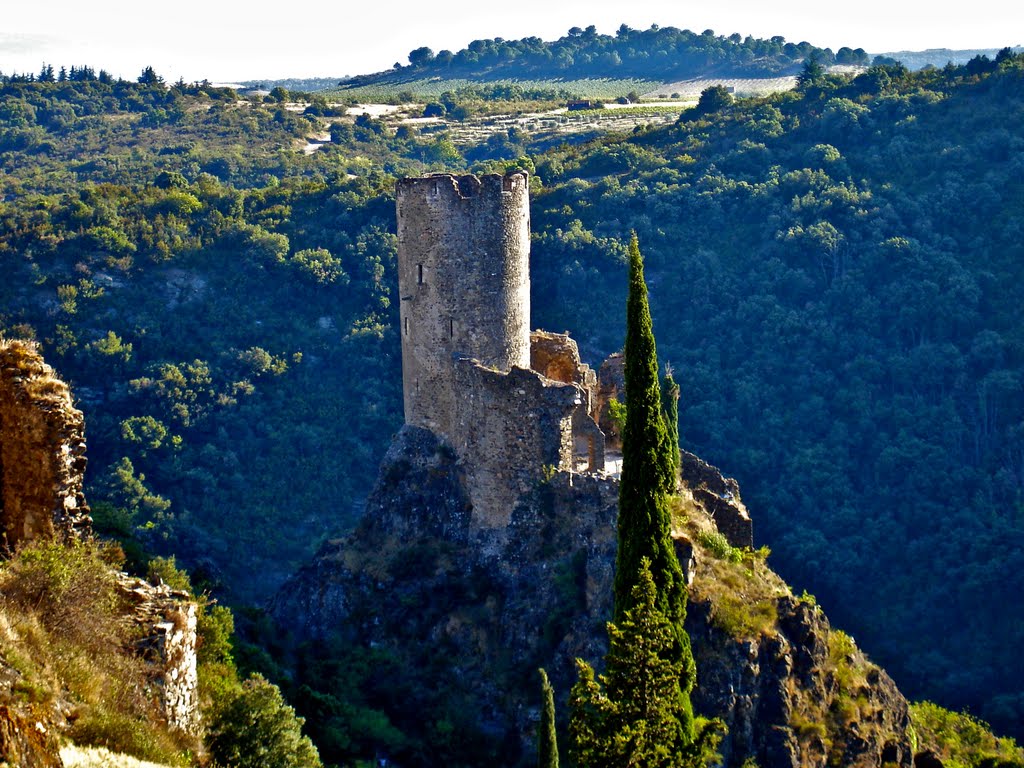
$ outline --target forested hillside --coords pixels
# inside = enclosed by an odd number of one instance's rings
[[[548,42],[534,36],[511,41],[500,38],[472,41],[466,48],[454,53],[448,50],[436,52],[425,45],[410,52],[407,65],[397,61],[394,71],[346,79],[341,86],[358,86],[375,82],[427,77],[470,77],[483,79],[614,78],[636,77],[665,82],[692,77],[714,75],[765,77],[798,72],[805,59],[814,58],[825,64],[867,64],[870,59],[863,49],[842,48],[837,52],[816,47],[805,41],[793,43],[780,36],[762,39],[737,34],[717,35],[710,29],[699,34],[686,29],[653,25],[648,30],[635,30],[623,24],[614,35],[599,34],[593,25],[583,28],[573,27],[560,39]]]
[[[440,169],[495,169],[508,162],[534,169],[533,325],[573,332],[591,364],[621,347],[625,241],[635,229],[646,258],[658,348],[681,386],[681,442],[739,479],[755,519],[755,537],[774,550],[773,563],[799,590],[807,588],[910,695],[965,706],[1006,730],[1024,721],[1024,681],[1016,655],[1024,634],[1015,606],[1024,583],[1024,432],[1021,222],[1024,218],[1024,61],[1007,53],[960,67],[912,73],[882,65],[847,80],[805,66],[798,92],[733,104],[728,94],[712,91],[674,125],[529,155],[530,137],[510,131],[473,148],[455,147],[443,131],[343,115],[321,102],[302,113],[201,84],[166,87],[151,73],[130,84],[76,71],[76,79],[5,78],[0,91],[0,331],[39,338],[49,359],[73,384],[89,423],[90,495],[99,525],[136,545],[175,554],[237,601],[263,598],[325,537],[351,524],[390,436],[401,420],[395,302],[393,178]],[[323,133],[331,139],[306,155],[306,137]]]
[[[1024,430],[1021,224],[1024,213],[1023,61],[1003,54],[998,68],[992,61],[910,75],[900,67],[877,67],[849,82],[821,76],[806,79],[801,92],[759,102],[684,113],[676,127],[542,158],[537,166],[549,192],[536,201],[534,264],[537,322],[548,327],[570,327],[597,352],[613,348],[621,330],[604,319],[619,316],[623,293],[618,249],[605,240],[635,228],[645,249],[660,355],[672,364],[681,387],[682,444],[737,476],[755,513],[755,539],[772,547],[778,567],[790,582],[814,592],[839,625],[849,628],[912,696],[932,696],[980,712],[1006,728],[1023,723],[1024,683],[1014,659],[1024,634],[1015,608],[1024,562]]]
[[[47,355],[72,381],[89,424],[91,498],[99,528],[134,536],[146,547],[174,553],[237,597],[253,600],[273,589],[330,531],[349,523],[376,470],[382,444],[400,420],[398,375],[389,337],[394,244],[390,179],[378,169],[403,162],[374,129],[347,126],[348,147],[360,157],[326,148],[310,159],[299,151],[316,122],[278,107],[238,101],[232,92],[141,83],[7,83],[2,92],[3,201],[0,205],[0,252],[5,278],[0,285],[0,307],[5,333],[42,339]]]

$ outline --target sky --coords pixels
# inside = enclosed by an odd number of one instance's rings
[[[125,78],[134,78],[148,65],[167,80],[228,82],[295,77],[338,77],[379,71],[407,61],[408,53],[419,46],[457,51],[474,39],[540,37],[548,41],[562,37],[570,27],[595,25],[600,33],[613,34],[621,24],[644,30],[654,24],[727,35],[782,36],[793,42],[807,41],[820,47],[860,47],[872,54],[902,50],[996,48],[1024,43],[1024,4],[1017,0],[974,0],[968,4],[946,0],[864,0],[842,3],[826,0],[588,0],[522,0],[500,3],[464,0],[380,2],[276,3],[272,6],[236,0],[154,0],[145,4],[132,0],[51,0],[44,4],[5,0],[0,22],[0,72],[38,72],[44,61],[55,66],[88,65]]]

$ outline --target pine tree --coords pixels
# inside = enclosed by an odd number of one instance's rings
[[[680,387],[673,379],[671,367],[668,367],[662,382],[662,403],[663,417],[665,421],[667,441],[667,449],[672,465],[672,479],[673,483],[672,492],[676,490],[675,486],[679,470],[680,462],[678,419],[678,403],[680,396]]]
[[[630,605],[632,591],[642,558],[649,558],[657,595],[658,608],[681,633],[685,612],[685,584],[671,538],[671,525],[666,492],[675,488],[675,471],[662,412],[656,349],[644,278],[643,262],[635,232],[629,245],[629,286],[624,364],[626,399],[626,420],[622,440],[623,464],[620,486],[618,526],[618,545],[615,579],[614,619],[619,622]]]
[[[559,760],[555,719],[555,710],[553,690],[545,670],[542,668],[538,670],[541,677],[541,683],[543,702],[538,740],[538,768],[558,768]]]
[[[609,651],[605,658],[607,671],[596,679],[592,667],[577,658],[578,681],[573,687],[570,700],[571,713],[569,726],[576,763],[583,768],[620,768],[627,765],[645,768],[686,768],[705,765],[719,729],[717,723],[702,728],[699,737],[695,737],[688,691],[693,683],[692,673],[674,651],[678,640],[676,627],[656,606],[657,596],[648,558],[643,558],[632,594],[631,606],[618,624],[608,623]]]

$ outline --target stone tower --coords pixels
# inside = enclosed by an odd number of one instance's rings
[[[473,357],[487,367],[506,373],[513,367],[530,368],[529,202],[527,173],[520,171],[507,175],[459,176],[444,174],[399,180],[397,188],[398,265],[405,421],[452,439],[460,406],[456,376],[457,360]]]

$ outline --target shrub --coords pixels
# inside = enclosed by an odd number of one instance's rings
[[[117,645],[124,632],[118,609],[119,600],[116,588],[116,575],[103,559],[100,548],[93,544],[77,542],[65,546],[54,542],[44,542],[23,547],[15,558],[4,567],[0,583],[5,600],[25,611],[30,610],[37,614],[47,631],[57,640],[69,640],[96,649]]]
[[[294,709],[285,703],[278,688],[259,675],[253,675],[242,685],[242,691],[215,715],[210,727],[211,735],[208,743],[210,754],[217,765],[234,768],[320,768],[322,764],[315,746],[300,732],[305,719],[296,716]]]
[[[92,708],[76,721],[69,734],[74,743],[103,747],[113,752],[130,755],[142,760],[157,762],[166,765],[187,765],[178,753],[177,746],[170,736],[153,728],[149,719],[133,711],[119,711],[102,708]]]
[[[155,700],[147,663],[128,649],[137,637],[137,628],[120,593],[117,574],[107,561],[113,559],[110,548],[91,542],[60,543],[46,542],[25,545],[0,570],[0,654],[22,674],[12,691],[18,698],[36,703],[50,702],[58,695],[75,705],[75,720],[68,736],[83,746],[98,746],[169,765],[182,764],[185,754],[197,746],[190,736],[169,730]]]
[[[697,534],[697,541],[715,557],[735,563],[741,562],[743,558],[742,551],[730,545],[724,535],[717,531],[703,531]]]

